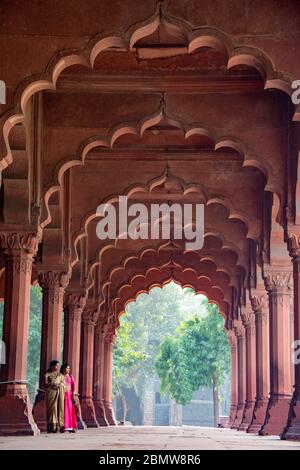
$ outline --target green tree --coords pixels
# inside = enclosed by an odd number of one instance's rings
[[[176,335],[172,337],[167,336],[161,345],[159,357],[156,362],[156,369],[161,381],[161,392],[171,397],[178,403],[184,405],[191,401],[193,392],[197,390],[202,386],[209,386],[213,388],[214,408],[214,422],[216,426],[219,418],[219,388],[230,368],[230,357],[228,341],[224,329],[224,322],[217,309],[214,305],[209,304],[206,299],[208,315],[201,318],[196,315],[185,321],[177,328]]]
[[[133,335],[134,325],[130,322],[124,321],[118,335],[118,340],[114,352],[114,360],[113,377],[114,393],[120,400],[122,404],[122,416],[121,420],[125,423],[127,411],[127,406],[125,394],[125,389],[132,387],[136,389],[138,373],[142,365],[146,358],[145,352],[139,350],[139,345],[137,340]]]
[[[124,400],[124,389],[134,387],[141,398],[144,392],[147,379],[155,375],[155,362],[160,349],[160,344],[167,333],[174,334],[180,322],[190,314],[190,309],[201,311],[201,296],[196,296],[192,289],[183,289],[174,283],[170,283],[162,288],[154,288],[147,294],[140,294],[136,301],[127,306],[126,313],[120,318],[120,327],[118,331],[116,345],[114,349],[113,384],[114,395],[120,397],[123,405],[123,414],[125,405]]]
[[[31,287],[30,296],[30,320],[28,346],[27,370],[28,389],[32,399],[33,400],[35,394],[39,384],[40,355],[41,339],[42,308],[42,294],[39,286]],[[2,339],[4,302],[0,303],[0,336]]]

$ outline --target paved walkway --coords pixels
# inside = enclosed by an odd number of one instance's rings
[[[181,427],[122,427],[104,428],[83,430],[75,434],[44,434],[34,437],[0,437],[0,450],[28,449],[97,450],[106,450],[110,449],[127,450],[139,449],[144,450],[230,450],[252,450],[256,449],[273,450],[300,450],[300,442],[281,441],[277,436],[261,437],[227,429],[202,428],[185,426]]]

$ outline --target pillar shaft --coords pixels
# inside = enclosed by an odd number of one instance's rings
[[[263,290],[252,297],[252,305],[255,313],[256,335],[256,398],[251,426],[248,428],[248,432],[258,433],[265,421],[266,413],[269,400],[270,382],[270,363],[269,340],[269,312],[268,297],[266,292]]]
[[[254,407],[255,403],[256,393],[256,358],[255,323],[255,316],[252,311],[248,311],[244,316],[245,337],[246,341],[246,401],[244,410],[243,419],[239,429],[247,431],[252,421]]]
[[[82,343],[81,368],[81,381],[80,385],[82,417],[87,427],[98,427],[93,400],[93,374],[94,352],[94,331],[96,320],[96,311],[92,309],[86,308],[83,313],[82,330],[81,339]]]
[[[103,392],[103,400],[105,412],[106,419],[109,425],[116,425],[116,421],[114,415],[112,404],[112,381],[113,353],[114,341],[115,337],[113,332],[107,331],[106,334],[104,344],[104,369]]]
[[[236,417],[234,422],[231,428],[238,429],[242,422],[246,396],[246,361],[245,338],[245,331],[240,321],[239,320],[237,327],[235,327],[235,330],[237,338],[237,342],[238,376],[238,384],[237,388],[238,392],[238,400]]]
[[[27,361],[29,326],[30,290],[33,256],[37,250],[39,239],[35,234],[2,233],[0,237],[1,246],[5,251],[5,297],[3,327],[3,339],[6,357],[6,362],[1,368],[0,407],[0,435],[33,435],[39,432],[32,415],[32,406],[29,399],[26,383],[27,373]]]
[[[294,342],[292,347],[294,351],[293,357],[294,373],[294,391],[291,403],[286,427],[283,432],[282,438],[293,440],[300,440],[300,362],[299,357],[300,335],[300,236],[297,234],[292,234],[288,241],[290,254],[292,258],[293,262],[294,297],[293,301],[294,313]]]
[[[85,305],[86,300],[83,295],[74,293],[66,293],[64,301],[64,340],[63,359],[64,363],[68,363],[69,365],[77,387],[79,383],[80,347],[81,339],[81,322],[83,309]],[[86,426],[83,420],[79,398],[77,400],[76,406],[77,424],[79,429],[84,429]],[[77,399],[78,397],[78,387],[77,389]]]
[[[45,395],[45,374],[51,360],[57,360],[61,362],[62,338],[62,324],[63,304],[64,292],[69,280],[69,276],[67,272],[63,270],[51,269],[42,270],[39,273],[38,277],[39,283],[42,288],[42,293],[43,297],[42,304],[42,329],[41,346],[40,369],[40,380],[39,391],[36,397],[33,411],[35,419],[41,431],[45,432],[47,429]]]
[[[98,422],[100,426],[107,426],[108,424],[105,414],[103,391],[104,375],[105,370],[104,365],[104,358],[105,344],[104,339],[105,335],[104,326],[101,324],[97,324],[95,328],[95,348],[94,371],[94,402],[96,417]]]
[[[266,414],[266,420],[260,432],[261,436],[269,434],[276,435],[281,434],[286,424],[292,394],[291,373],[291,349],[290,304],[292,292],[291,287],[292,276],[290,271],[286,270],[282,271],[276,271],[268,272],[265,280],[269,297],[270,319],[270,397]]]
[[[227,427],[231,427],[235,420],[237,411],[238,399],[238,389],[237,391],[238,383],[238,370],[237,347],[237,342],[235,334],[231,329],[229,338],[231,350],[231,401],[229,421],[228,422]]]

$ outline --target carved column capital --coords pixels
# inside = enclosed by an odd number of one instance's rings
[[[234,331],[232,329],[227,331],[227,335],[228,341],[230,345],[231,351],[232,353],[236,352],[237,346],[237,339]]]
[[[15,251],[23,251],[31,255],[35,255],[37,252],[39,243],[41,240],[41,233],[29,232],[19,232],[5,231],[0,233],[0,247],[5,250],[6,254],[11,254],[13,255]]]
[[[286,268],[282,269],[278,268],[273,268],[266,271],[265,276],[265,286],[269,294],[275,292],[288,294],[289,292],[292,293],[292,285],[293,287],[292,280],[293,282],[292,272],[290,268]]]
[[[234,330],[236,335],[238,339],[244,339],[245,337],[245,329],[241,320],[235,320],[234,323]]]
[[[88,330],[90,332],[94,332],[94,330],[98,317],[98,311],[90,307],[86,307],[83,312],[82,319],[82,321],[84,325]]]
[[[98,320],[95,327],[95,335],[100,336],[104,336],[106,332],[106,328],[104,322],[100,321],[99,322],[99,318]]]
[[[105,343],[108,343],[112,345],[114,344],[116,339],[115,326],[114,324],[106,324],[105,327],[105,335],[104,339]]]
[[[64,298],[64,306],[66,307],[70,306],[75,308],[82,309],[85,307],[86,303],[86,296],[80,293],[77,294],[75,293],[66,292]]]
[[[294,259],[298,259],[300,262],[300,233],[295,232],[293,233],[289,233],[288,236],[288,248],[290,256]]]
[[[243,326],[245,327],[245,330],[249,330],[254,331],[255,329],[255,317],[254,313],[250,310],[245,310],[244,312],[243,310],[242,316],[241,314]]]
[[[62,303],[63,301],[65,289],[69,282],[70,276],[70,272],[55,270],[40,270],[38,274],[38,281],[43,290],[44,294],[47,294],[49,299],[51,303]]]
[[[65,315],[71,320],[76,321],[80,321],[82,316],[83,310],[86,304],[86,296],[80,293],[71,293],[67,292],[64,296],[64,307]]]
[[[251,298],[251,302],[252,308],[253,310],[256,315],[268,315],[269,313],[269,299],[266,291],[264,290],[255,290],[252,295]]]

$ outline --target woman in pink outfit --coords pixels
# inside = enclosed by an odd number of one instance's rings
[[[70,368],[69,364],[63,364],[60,371],[65,377],[66,388],[64,402],[64,431],[75,432],[77,431],[77,418],[75,409],[74,404],[76,403],[75,396],[76,385],[73,377],[70,372]]]

